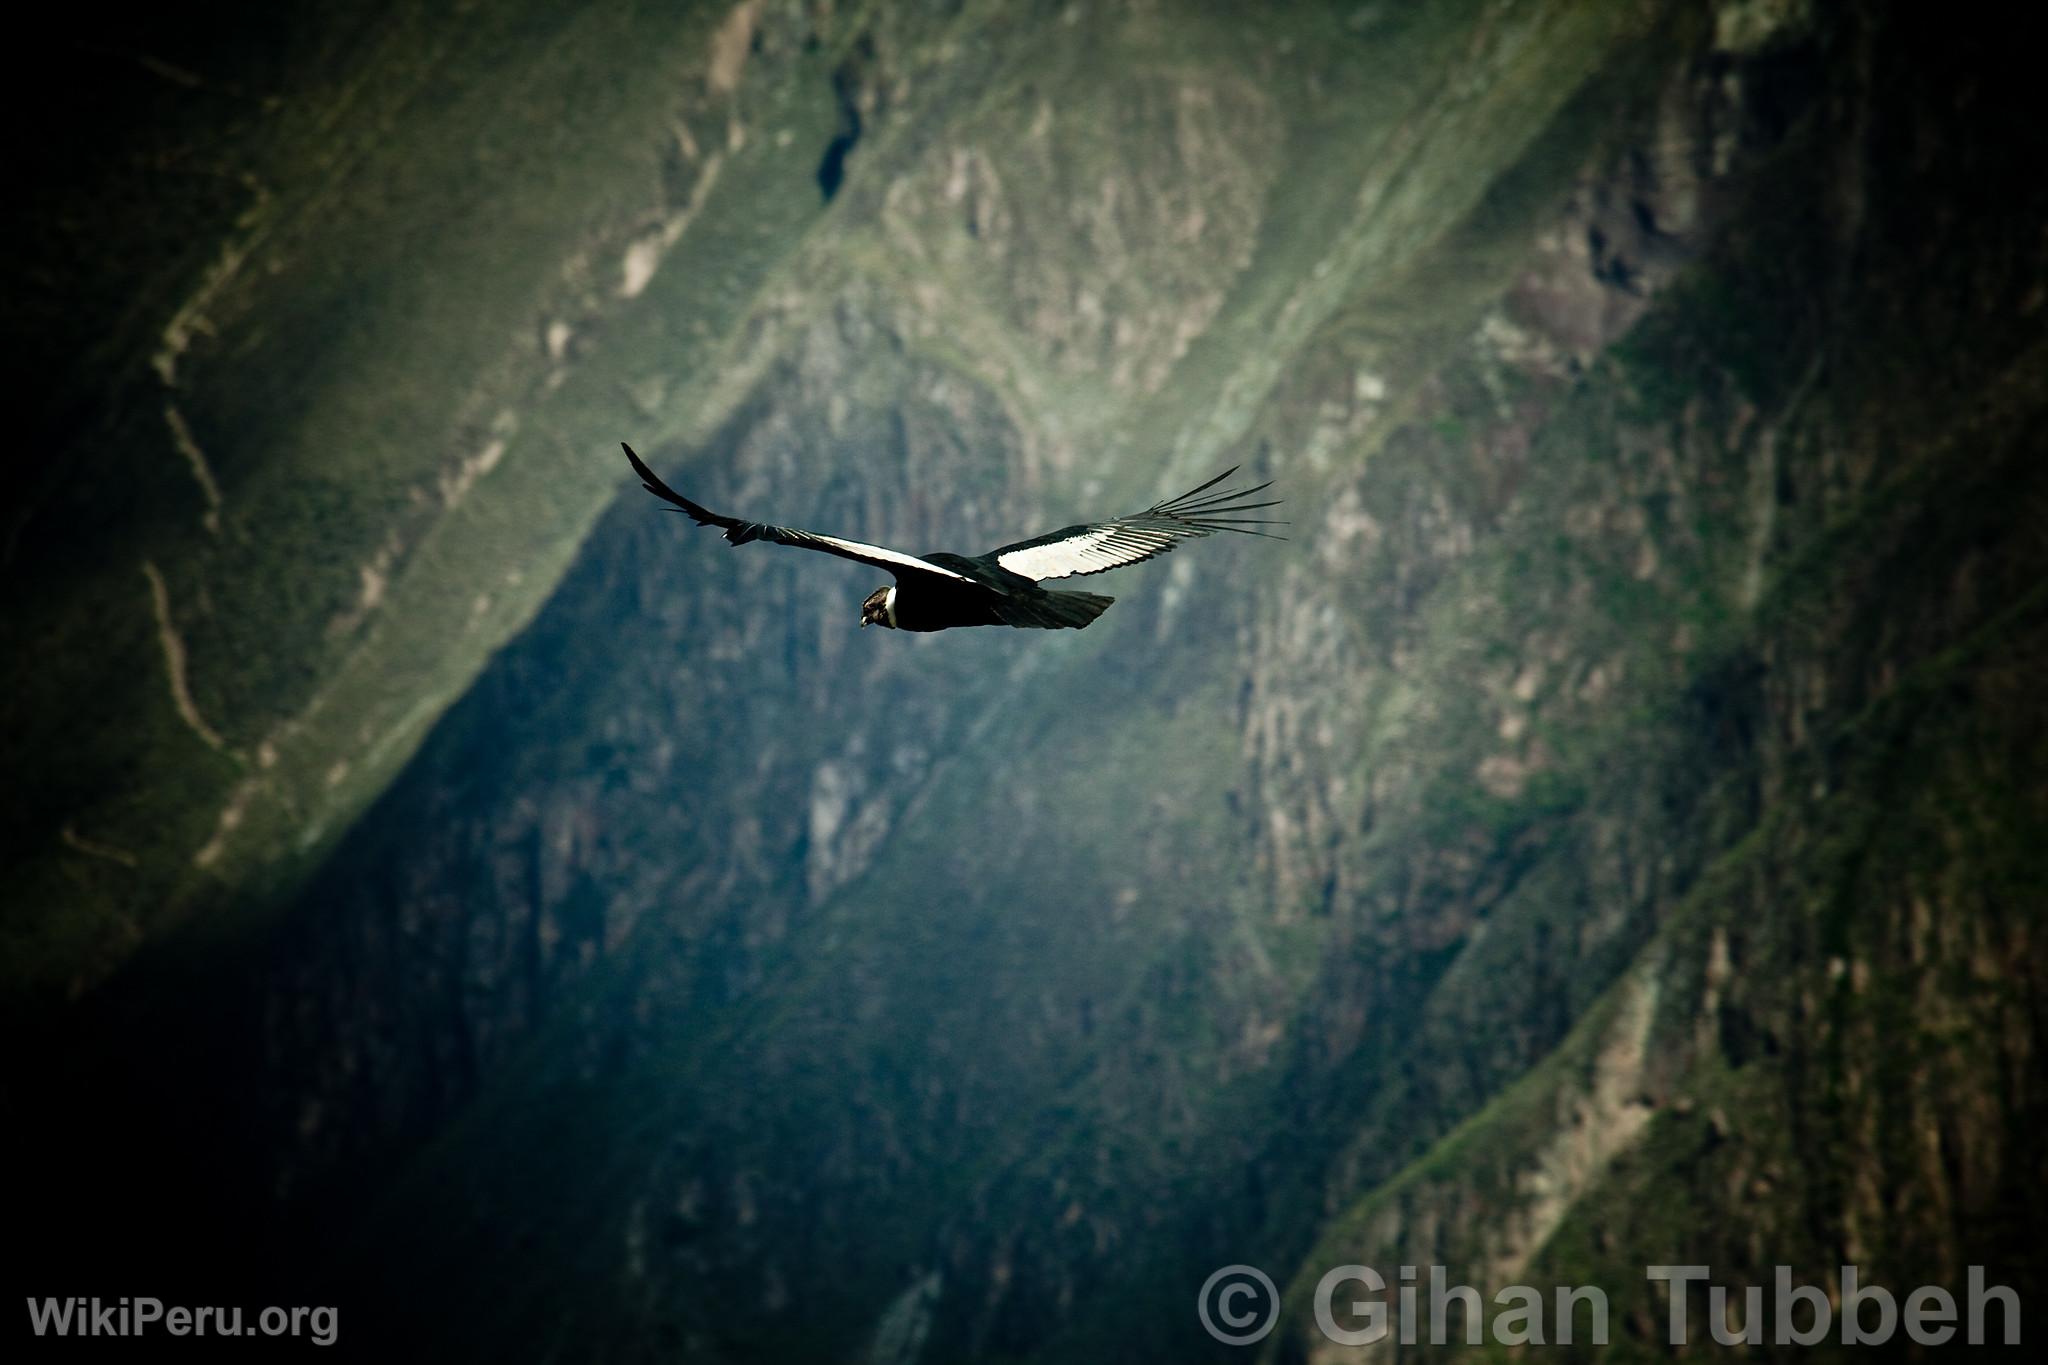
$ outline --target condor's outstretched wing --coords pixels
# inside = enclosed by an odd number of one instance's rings
[[[1237,471],[1235,466],[1191,491],[1133,514],[1098,523],[1066,527],[1029,540],[999,548],[987,557],[1004,569],[1037,581],[1098,573],[1147,560],[1170,551],[1181,542],[1225,530],[1285,539],[1254,527],[1287,523],[1241,516],[1246,512],[1280,505],[1279,501],[1243,502],[1270,486],[1270,482],[1249,488],[1212,493],[1208,491]]]
[[[644,487],[691,517],[697,524],[721,528],[730,544],[738,545],[757,540],[820,551],[886,569],[897,575],[912,571],[965,583],[974,581],[966,576],[914,556],[890,549],[788,527],[746,521],[717,514],[675,492],[648,468],[628,444],[621,446]]]

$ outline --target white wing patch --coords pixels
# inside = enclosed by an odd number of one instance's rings
[[[678,494],[649,469],[628,444],[621,443],[628,460],[646,490],[686,513],[697,525],[721,528],[727,541],[735,546],[759,540],[795,547],[808,548],[895,570],[904,569],[975,584],[975,579],[933,563],[886,548],[792,528],[754,522],[721,515]]]
[[[1063,540],[1013,550],[997,556],[997,563],[1003,568],[1027,578],[1040,581],[1098,572],[1135,563],[1170,550],[1178,541],[1207,534],[1205,530],[1185,524],[1170,526],[1122,520],[1084,528]]]
[[[886,548],[815,533],[778,527],[793,538],[797,537],[845,552],[857,557],[970,583],[974,581],[966,576],[919,558]]]

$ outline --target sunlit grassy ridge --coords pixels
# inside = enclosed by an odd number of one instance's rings
[[[237,220],[195,220],[195,245],[160,269],[115,260],[87,279],[139,279],[137,314],[79,364],[101,390],[77,395],[61,453],[15,537],[13,557],[27,572],[8,602],[12,768],[37,779],[14,787],[6,834],[24,869],[8,903],[10,991],[35,993],[90,982],[150,935],[171,905],[288,881],[398,768],[436,715],[543,598],[613,489],[615,439],[705,430],[749,370],[735,330],[823,207],[809,176],[833,122],[829,47],[811,51],[782,31],[716,74],[708,52],[734,12],[496,6],[468,19],[403,7],[263,74],[278,84],[238,101],[200,93],[178,109],[195,145],[255,187]],[[653,237],[660,269],[635,280],[628,251]],[[155,613],[143,564],[160,576],[167,614]],[[179,452],[187,438],[211,492]]]

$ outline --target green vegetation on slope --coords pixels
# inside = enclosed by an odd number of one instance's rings
[[[2017,1244],[1996,1228],[1941,1242],[1947,1212],[2009,1195],[2036,1092],[2008,1075],[2031,1039],[2022,949],[2039,881],[2021,833],[2038,814],[2023,700],[2038,690],[2040,358],[2028,323],[2040,214],[1976,187],[2016,180],[1959,91],[1975,40],[1787,5],[1761,33],[1729,16],[1562,5],[1294,9],[976,5],[947,16],[875,5],[843,13],[817,51],[749,56],[757,113],[793,72],[788,146],[749,116],[763,194],[799,173],[851,101],[868,123],[843,192],[753,237],[744,194],[691,220],[640,299],[570,328],[597,346],[536,409],[610,432],[627,407],[706,501],[922,548],[965,548],[1162,491],[1235,461],[1282,481],[1292,541],[1201,545],[1116,580],[1119,606],[1083,636],[854,631],[871,572],[694,535],[636,497],[530,553],[567,563],[546,603],[439,719],[438,640],[482,583],[489,617],[519,598],[453,567],[560,473],[480,401],[459,450],[506,449],[413,559],[448,564],[446,607],[366,616],[354,656],[422,746],[360,820],[317,823],[318,874],[234,951],[179,937],[214,1015],[152,1044],[212,1059],[178,1111],[258,1104],[253,1118],[195,1136],[251,1206],[320,1231],[316,1282],[417,1352],[759,1359],[856,1358],[890,1320],[945,1360],[1187,1360],[1211,1351],[1187,1300],[1216,1265],[1303,1267],[1375,1257],[1607,1280],[1690,1229],[1731,1266],[1776,1253],[1739,1239],[1803,1218],[1787,1254],[1869,1246],[1913,1270]],[[368,797],[404,752],[343,708],[306,731],[352,759],[336,790]],[[661,167],[663,213],[687,210],[712,155],[740,183],[715,119]],[[316,829],[311,806],[266,825],[252,803],[247,846]],[[759,276],[679,271],[693,242],[709,261],[764,257]],[[175,993],[148,961],[107,995]],[[646,218],[611,242],[611,261],[676,220]],[[1296,1313],[1275,1352],[1314,1349]]]
[[[393,5],[359,27],[338,19],[248,51],[200,47],[201,74],[147,51],[90,54],[97,80],[177,130],[131,146],[86,142],[84,164],[42,167],[50,213],[84,215],[113,255],[79,271],[79,287],[132,289],[131,307],[87,306],[106,328],[54,363],[47,468],[8,528],[9,771],[20,775],[0,824],[19,874],[6,913],[8,995],[16,1001],[89,986],[188,906],[270,897],[315,863],[329,840],[397,772],[431,722],[544,598],[613,491],[621,411],[639,440],[707,431],[745,382],[761,291],[824,209],[810,174],[836,123],[831,45],[764,21],[755,9],[497,7],[463,16]],[[198,158],[206,175],[249,185],[233,217],[216,210],[211,178],[160,180]],[[148,198],[149,213],[102,225],[98,200],[115,190]],[[135,20],[133,42],[178,45],[194,36]],[[175,253],[149,256],[162,223],[184,234]],[[70,276],[40,281],[29,308],[71,287]]]

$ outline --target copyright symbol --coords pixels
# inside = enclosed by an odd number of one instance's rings
[[[1233,1346],[1246,1346],[1262,1340],[1276,1325],[1280,1299],[1273,1280],[1256,1267],[1241,1264],[1223,1267],[1208,1276],[1197,1295],[1197,1310],[1203,1328],[1218,1342]]]

